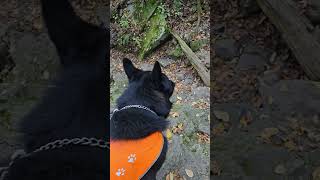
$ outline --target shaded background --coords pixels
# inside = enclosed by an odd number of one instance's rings
[[[22,117],[40,100],[44,90],[50,87],[49,81],[55,77],[59,68],[59,60],[57,54],[53,45],[49,39],[44,25],[42,21],[40,4],[40,0],[34,0],[30,1],[24,0],[4,0],[0,2],[0,166],[6,166],[9,158],[16,149],[22,148],[17,138],[20,135],[17,131],[17,124]],[[109,3],[105,0],[71,0],[78,14],[84,19],[88,21],[99,25],[103,22],[107,23],[109,18],[108,15]]]
[[[212,106],[211,172],[214,179],[257,179],[261,178],[276,179],[287,177],[307,179],[320,179],[320,117],[320,95],[319,82],[312,81],[306,74],[286,42],[282,37],[288,35],[278,30],[261,9],[256,0],[213,0],[211,8],[212,51],[211,66],[211,90]],[[313,40],[317,40],[319,27],[320,8],[319,1],[290,1],[296,9],[298,15],[307,19],[314,28],[307,33],[314,34]],[[309,60],[305,56],[305,61]]]

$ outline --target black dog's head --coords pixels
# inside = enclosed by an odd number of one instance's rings
[[[175,84],[164,74],[161,72],[161,68],[158,62],[155,63],[152,71],[144,71],[139,69],[134,66],[130,60],[125,58],[123,61],[123,65],[124,69],[129,81],[128,87],[117,101],[119,108],[129,105],[135,104],[142,105],[148,107],[156,112],[159,116],[166,117],[168,116],[171,108],[172,104],[169,100],[173,93]]]

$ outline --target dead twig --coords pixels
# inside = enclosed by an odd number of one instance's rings
[[[179,35],[172,31],[171,30],[171,34],[176,38],[182,49],[186,55],[193,66],[197,71],[202,80],[206,86],[210,86],[210,75],[209,71],[201,62],[201,61],[191,49]]]

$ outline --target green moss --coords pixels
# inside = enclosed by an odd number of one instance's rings
[[[197,51],[204,46],[205,43],[206,45],[207,41],[203,39],[200,39],[198,40],[191,41],[190,46],[190,47],[195,53]]]
[[[182,14],[183,1],[181,0],[173,0],[174,15],[175,14],[177,16],[181,16]]]
[[[154,13],[148,21],[148,22],[145,29],[145,33],[142,37],[141,50],[140,48],[139,55],[138,54],[139,59],[142,59],[155,48],[159,46],[160,44],[168,38],[170,34],[167,25],[166,18],[166,14],[163,8],[159,8],[162,6],[158,6]]]
[[[191,147],[192,145],[196,144],[197,137],[195,133],[191,133],[187,134],[184,134],[182,138],[183,140],[183,144],[187,146],[187,147]]]
[[[172,50],[169,54],[171,57],[178,58],[182,57],[184,54],[184,53],[181,48],[180,45],[177,45],[174,50]]]
[[[134,14],[134,20],[139,23],[141,27],[144,27],[148,21],[154,13],[157,8],[159,4],[159,1],[157,0],[146,0],[142,1],[136,0],[134,6],[135,9]]]

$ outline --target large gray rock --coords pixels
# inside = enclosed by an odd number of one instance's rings
[[[217,40],[214,45],[214,49],[217,56],[222,58],[226,60],[230,60],[234,57],[239,55],[239,48],[236,41],[233,39],[219,39],[221,40]]]
[[[224,110],[230,114],[230,121],[232,125],[228,131],[224,134],[214,137],[214,142],[211,147],[211,152],[214,156],[222,171],[221,176],[231,179],[234,177],[238,177],[240,179],[248,179],[251,177],[273,179],[278,179],[285,176],[297,176],[306,177],[310,175],[310,173],[306,168],[309,164],[305,164],[306,159],[302,158],[297,158],[295,154],[290,152],[285,148],[269,144],[265,144],[258,138],[264,129],[270,127],[275,127],[277,123],[273,122],[274,118],[270,117],[274,114],[263,115],[269,118],[262,118],[262,113],[257,116],[253,116],[253,121],[248,126],[245,131],[239,127],[240,115],[240,110],[232,115],[232,110],[227,109],[228,105],[225,105]],[[224,109],[220,106],[220,110]]]
[[[161,65],[162,67],[166,67],[172,64],[173,62],[174,64],[174,60],[169,57],[164,57],[159,60],[158,61]]]
[[[239,62],[237,66],[237,69],[242,70],[258,70],[262,71],[266,62],[264,58],[257,54],[244,54],[240,56]]]
[[[190,104],[186,103],[187,104],[174,107],[173,111],[179,112],[179,116],[175,118],[170,118],[170,129],[180,123],[182,123],[184,126],[183,130],[181,134],[173,134],[172,140],[170,141],[167,155],[166,160],[159,172],[156,179],[164,179],[169,172],[178,171],[179,174],[186,179],[194,179],[209,180],[209,147],[209,143],[199,142],[197,136],[197,132],[201,131],[202,132],[209,133],[209,121],[208,119],[209,109],[202,110],[193,108]],[[188,177],[186,173],[185,169],[191,170],[194,174],[193,178]]]
[[[210,88],[208,87],[195,87],[197,88],[193,88],[192,91],[192,99],[210,99]]]
[[[257,0],[241,0],[240,3],[240,10],[243,15],[246,16],[257,13],[261,11],[259,6],[256,1]]]
[[[269,57],[270,57],[270,52],[259,47],[254,44],[248,44],[244,49],[242,54],[237,65],[237,69],[240,70],[256,70],[260,71],[264,70],[264,67],[267,62]]]
[[[281,117],[285,117],[294,113],[303,115],[307,117],[312,117],[315,115],[320,114],[320,86],[318,82],[307,81],[301,80],[283,80],[271,86],[261,83],[260,92],[264,100],[264,104],[265,108],[269,108],[274,114]],[[312,118],[305,118],[308,119],[311,121]],[[320,127],[320,124],[316,125]]]

